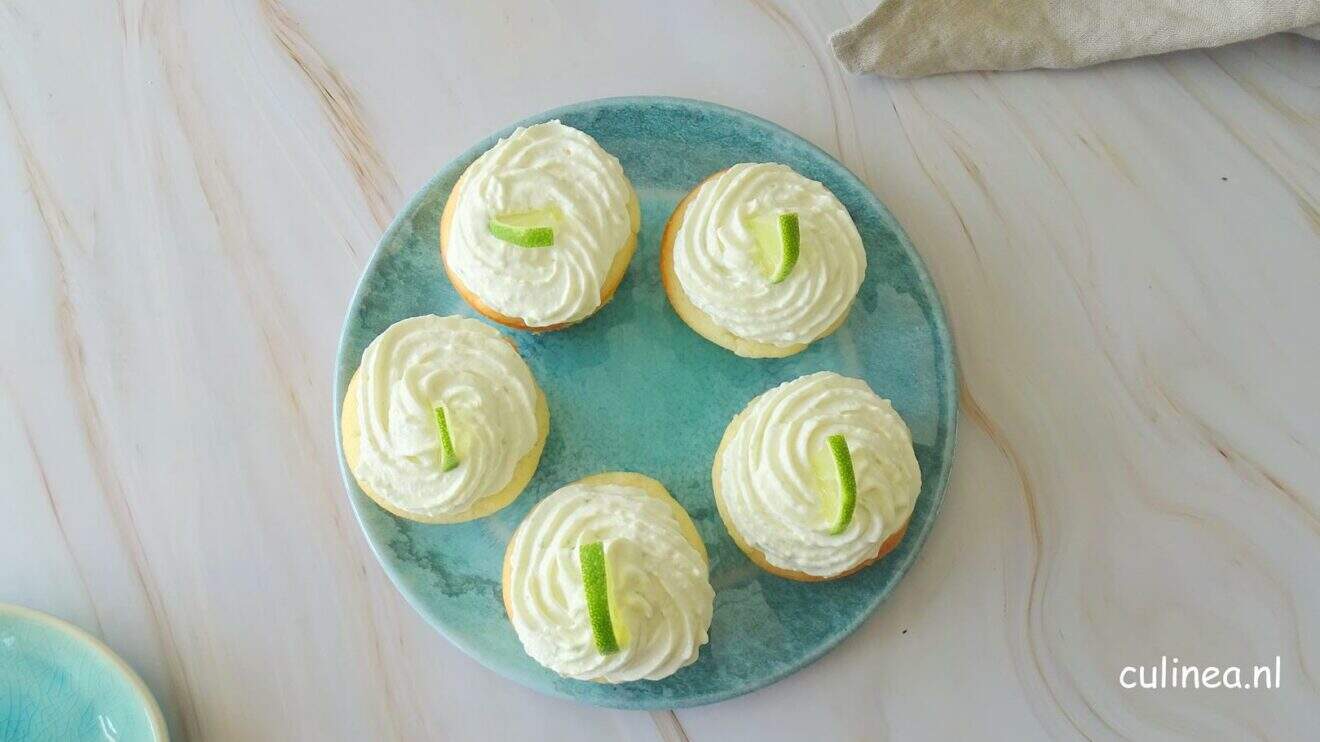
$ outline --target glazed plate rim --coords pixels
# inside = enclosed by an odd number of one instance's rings
[[[169,739],[168,730],[159,703],[139,674],[118,654],[100,639],[75,624],[42,611],[14,604],[0,602],[0,618],[11,616],[22,622],[50,629],[68,638],[119,676],[138,701],[148,720],[156,741],[164,742]]]
[[[813,663],[855,632],[889,595],[913,564],[939,513],[950,477],[957,434],[959,366],[944,307],[926,266],[897,220],[865,183],[829,153],[785,127],[748,112],[704,100],[670,96],[620,96],[583,100],[529,116],[488,135],[449,160],[414,193],[383,233],[361,273],[346,311],[336,350],[332,405],[336,451],[341,475],[351,507],[374,557],[409,604],[439,633],[482,666],[519,685],[555,697],[607,708],[642,710],[658,710],[699,706],[726,700],[769,686]],[[945,357],[943,388],[939,390],[947,404],[938,414],[948,425],[943,448],[937,454],[943,465],[940,471],[921,473],[933,483],[927,495],[935,499],[923,528],[908,531],[905,540],[916,539],[903,562],[893,565],[894,576],[849,623],[794,661],[762,677],[700,695],[656,703],[612,697],[583,698],[553,686],[532,685],[495,662],[489,662],[434,617],[400,575],[391,556],[382,553],[387,546],[372,536],[362,509],[379,507],[368,499],[352,496],[356,483],[344,457],[340,420],[342,400],[349,380],[360,359],[347,357],[356,310],[362,305],[369,281],[390,246],[436,187],[456,166],[473,161],[499,138],[506,137],[516,128],[606,107],[643,108],[658,105],[680,106],[743,120],[798,141],[803,148],[837,171],[836,176],[849,180],[880,215],[894,235],[932,306],[930,323]]]

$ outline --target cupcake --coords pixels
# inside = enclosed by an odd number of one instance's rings
[[[752,561],[773,574],[800,581],[820,581],[846,576],[871,564],[899,545],[921,489],[921,477],[908,428],[888,400],[878,397],[864,381],[822,371],[780,385],[754,398],[728,425],[716,455],[712,475],[717,508],[733,540]]]
[[[690,518],[659,482],[640,474],[616,472],[594,475],[561,488],[539,503],[520,524],[508,545],[503,566],[503,596],[506,612],[529,656],[562,676],[605,683],[663,679],[696,660],[701,646],[707,642],[715,595],[709,582],[706,550]]]
[[[623,277],[635,248],[640,219],[638,199],[620,164],[589,135],[554,120],[515,131],[474,161],[455,184],[443,211],[440,228],[440,254],[452,285],[473,308],[492,320],[512,328],[537,331],[557,330],[587,318],[611,299]]]
[[[391,325],[368,346],[346,392],[342,411],[342,442],[347,463],[362,491],[385,509],[401,517],[428,523],[456,523],[485,516],[511,503],[525,487],[537,467],[548,431],[549,413],[545,397],[512,342],[495,329],[473,318],[429,316],[408,318]]]
[[[826,187],[780,164],[742,163],[709,176],[679,203],[666,225],[661,246],[661,272],[666,292],[677,314],[697,333],[739,355],[747,357],[782,357],[794,354],[841,326],[860,287],[867,266],[861,236],[846,209]]]

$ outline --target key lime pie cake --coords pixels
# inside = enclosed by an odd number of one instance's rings
[[[706,549],[689,516],[658,481],[637,473],[611,472],[588,477],[559,489],[537,505],[520,524],[506,548],[503,570],[503,596],[506,612],[526,652],[539,663],[563,676],[606,683],[662,679],[697,660],[700,647],[707,642],[715,595],[709,581]]]
[[[675,311],[696,333],[744,357],[785,357],[801,351],[812,342],[833,333],[844,321],[863,280],[867,262],[860,234],[845,207],[825,186],[779,163],[741,163],[709,176],[679,203],[666,225],[661,246],[661,272],[665,290]]]
[[[499,331],[475,319],[429,315],[404,319],[390,326],[369,344],[348,386],[342,412],[342,440],[346,460],[361,489],[383,508],[401,517],[428,523],[455,523],[483,517],[511,503],[525,487],[537,467],[550,425],[546,399],[513,343]]]
[[[599,146],[592,137],[557,120],[518,129],[482,155],[465,170],[449,194],[440,223],[440,252],[452,285],[474,309],[491,319],[512,328],[537,331],[557,330],[587,318],[611,299],[623,277],[636,246],[641,214],[637,197],[618,160]]]
[[[822,371],[779,385],[754,398],[728,425],[716,455],[712,473],[717,508],[734,541],[757,565],[778,576],[805,581],[827,580],[851,574],[878,560],[900,543],[921,488],[921,477],[909,429],[888,401],[876,395],[864,381]]]

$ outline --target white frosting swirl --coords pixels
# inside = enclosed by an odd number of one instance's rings
[[[462,284],[488,306],[505,315],[521,319],[527,326],[540,327],[581,320],[601,305],[601,291],[616,255],[638,228],[634,192],[618,160],[587,134],[554,121],[519,129],[478,158],[466,171],[445,244],[445,260]],[[490,218],[544,210],[553,213],[554,245],[542,248],[525,248],[502,241],[489,233]]]
[[[909,429],[887,400],[878,397],[864,381],[821,371],[778,386],[753,399],[732,424],[720,460],[720,496],[729,518],[744,541],[762,552],[771,565],[824,578],[840,574],[874,557],[882,543],[908,521],[922,484]],[[857,488],[856,508],[851,522],[841,534],[829,534],[836,515],[826,503],[836,502],[837,476],[827,440],[833,434],[844,434],[853,462]]]
[[[785,165],[745,163],[733,166],[703,183],[689,202],[673,242],[673,268],[686,296],[719,326],[744,339],[779,346],[809,343],[823,334],[845,315],[861,284],[867,264],[860,234],[846,209],[824,185],[800,175]],[[752,224],[755,220],[773,218],[784,212],[797,212],[800,226],[800,252],[796,265],[784,281],[772,285],[759,260],[760,251]]]
[[[516,465],[538,441],[540,432],[536,414],[538,392],[532,373],[511,343],[498,331],[474,319],[428,315],[401,320],[387,328],[365,349],[358,375],[357,407],[361,436],[359,459],[354,473],[366,487],[401,510],[429,517],[455,516],[464,513],[484,497],[497,493],[510,482]],[[434,409],[442,404],[459,464],[449,472],[441,469],[440,445]]]
[[[614,484],[576,482],[557,491],[536,506],[519,527],[510,545],[507,605],[513,625],[529,656],[565,677],[612,682],[664,678],[696,660],[701,646],[707,642],[714,598],[704,558],[686,538],[669,504],[637,487]],[[595,648],[582,581],[578,546],[597,541],[603,542],[611,593],[627,637],[619,652],[603,655]]]

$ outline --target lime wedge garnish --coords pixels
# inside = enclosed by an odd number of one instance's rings
[[[828,444],[834,460],[839,490],[838,512],[830,533],[836,535],[842,533],[852,521],[856,503],[856,483],[852,460],[846,439],[841,433],[828,437]]]
[[[787,278],[796,264],[800,250],[800,233],[797,213],[785,212],[774,217],[764,216],[752,219],[749,224],[760,251],[759,262],[772,284],[781,282]]]
[[[501,240],[525,248],[539,248],[553,245],[554,239],[553,218],[548,210],[496,216],[489,219],[488,228],[491,234]]]
[[[770,279],[771,284],[782,282],[790,274],[798,259],[800,248],[800,236],[798,214],[790,212],[780,214],[778,218],[780,253],[778,267]]]
[[[444,408],[438,405],[434,411],[439,440],[441,445],[441,467],[443,471],[448,471],[457,467],[459,463],[452,441]]]
[[[579,556],[588,615],[596,648],[602,654],[611,654],[619,651],[620,645],[615,632],[613,612],[611,609],[604,547],[602,542],[593,542],[579,546]]]

